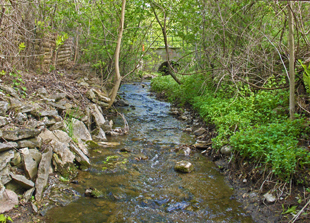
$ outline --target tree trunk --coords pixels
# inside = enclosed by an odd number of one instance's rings
[[[289,34],[288,38],[289,50],[289,66],[290,86],[290,101],[289,105],[290,119],[292,120],[294,119],[295,107],[295,69],[294,65],[295,61],[294,48],[294,34],[293,32],[294,26],[292,6],[292,2],[290,1],[288,1],[288,5],[289,25]]]
[[[121,43],[124,26],[125,9],[126,1],[127,0],[123,0],[122,3],[121,19],[120,22],[119,32],[116,49],[115,52],[115,83],[112,92],[111,97],[111,101],[110,101],[108,106],[107,109],[111,107],[115,100],[121,82],[121,78],[119,66],[119,59]]]
[[[166,28],[166,14],[164,10],[165,9],[162,9],[164,14],[164,25],[162,25],[157,15],[154,7],[152,6],[153,11],[157,21],[160,26],[161,27],[164,39],[165,46],[167,58],[167,61],[170,69],[173,70],[173,67],[171,65],[169,55],[169,49],[167,37]],[[170,72],[170,74],[176,82],[180,85],[181,83],[181,81],[177,78],[173,72]]]

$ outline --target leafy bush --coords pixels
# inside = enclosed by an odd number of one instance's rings
[[[205,121],[216,125],[218,135],[213,140],[212,148],[220,148],[224,145],[231,144],[234,150],[242,156],[247,158],[255,162],[260,162],[270,167],[277,176],[287,179],[293,174],[300,165],[310,165],[310,154],[302,148],[298,147],[298,138],[302,132],[306,131],[304,124],[305,120],[299,117],[294,121],[288,121],[288,111],[287,113],[289,92],[283,89],[266,91],[261,90],[253,92],[248,86],[239,85],[237,90],[235,86],[229,85],[222,86],[216,93],[211,81],[208,81],[208,75],[191,75],[182,78],[183,85],[179,85],[169,76],[155,78],[152,83],[152,89],[156,91],[165,91],[169,101],[177,101],[181,106],[188,102],[198,111]],[[271,77],[267,84],[269,88],[275,85],[275,80]]]

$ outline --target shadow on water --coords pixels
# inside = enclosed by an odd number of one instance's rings
[[[87,172],[81,172],[78,177],[79,185],[72,185],[74,189],[83,194],[86,188],[92,187],[102,192],[101,197],[96,198],[83,197],[65,207],[56,207],[49,211],[48,216],[51,222],[161,222],[254,222],[241,208],[241,204],[232,198],[233,192],[225,182],[224,178],[211,161],[197,152],[190,156],[175,153],[175,149],[181,145],[194,143],[193,137],[182,131],[186,124],[176,119],[169,114],[170,104],[157,100],[148,92],[149,83],[143,85],[139,84],[126,84],[122,86],[121,93],[126,100],[135,107],[126,107],[119,110],[125,114],[130,127],[129,135],[109,139],[109,141],[120,141],[121,145],[115,148],[100,148],[91,150],[92,166]],[[194,171],[187,174],[182,174],[174,171],[174,164],[181,160],[187,160],[194,164]],[[132,152],[125,153],[119,152],[123,147]],[[115,123],[121,125],[121,119],[116,119]]]

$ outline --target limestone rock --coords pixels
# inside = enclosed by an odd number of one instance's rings
[[[269,193],[267,193],[263,195],[266,201],[266,202],[270,204],[275,202],[276,201],[276,197],[273,195]]]
[[[66,107],[63,105],[59,103],[50,102],[46,102],[46,104],[51,105],[51,106],[56,108],[57,109],[61,111],[66,110]]]
[[[198,141],[194,144],[194,148],[195,147],[199,149],[206,149],[213,143],[210,142],[197,140]]]
[[[90,89],[86,92],[86,96],[89,100],[94,101],[96,98],[96,96],[93,90],[94,89]]]
[[[176,163],[174,169],[179,172],[188,173],[192,171],[194,167],[193,166],[190,162],[186,161],[180,161]]]
[[[54,99],[56,102],[66,97],[66,94],[64,93],[57,93],[50,95],[49,98]]]
[[[1,184],[5,185],[11,181],[10,170],[10,165],[7,165],[5,168],[0,171],[0,184],[3,183]]]
[[[93,140],[96,141],[105,141],[107,140],[105,132],[104,132],[100,127],[98,131],[97,129],[97,134],[95,135],[93,135]]]
[[[97,105],[95,104],[93,104],[89,107],[91,107],[91,114],[94,118],[97,126],[101,128],[105,126],[105,123],[106,121],[102,114],[99,110]]]
[[[41,89],[40,87],[37,91],[37,93],[43,95],[43,96],[47,95],[48,92],[47,91],[43,86]]]
[[[13,178],[12,179],[25,188],[30,188],[34,187],[34,183],[30,180],[28,180],[25,176],[21,175],[16,175],[12,173],[9,175]]]
[[[65,127],[63,121],[58,121],[60,122],[57,122],[52,126],[49,128],[51,131],[55,130],[59,130],[64,128]]]
[[[69,135],[65,132],[60,130],[55,130],[54,129],[53,134],[56,136],[59,141],[67,145],[68,147],[69,145],[69,144],[72,140]]]
[[[37,174],[38,170],[37,168],[41,158],[39,154],[34,152],[38,150],[32,150],[32,154],[30,153],[28,148],[23,148],[25,149],[21,149],[20,151],[22,155],[23,159],[24,170],[25,170],[27,177],[30,177],[28,178],[33,179]]]
[[[15,89],[6,85],[0,84],[0,89],[4,91],[8,94],[9,94],[14,97],[17,98],[19,97]]]
[[[33,129],[23,128],[25,129],[9,130],[3,130],[3,135],[2,137],[7,140],[17,141],[18,140],[29,138],[33,138],[40,134],[41,131],[37,129]]]
[[[3,197],[4,198],[0,199],[0,213],[4,213],[11,210],[12,209],[19,203],[17,194],[11,190],[5,189],[4,194],[3,192]]]
[[[10,150],[12,151],[3,152],[5,153],[0,153],[0,170],[3,170],[11,160],[12,159],[14,158],[14,151]]]
[[[109,97],[99,90],[93,89],[94,94],[95,93],[99,100],[104,102],[109,103],[111,100]]]
[[[58,141],[57,137],[53,134],[53,132],[47,129],[46,129],[40,133],[38,137],[42,139],[43,142],[48,142],[52,140]]]
[[[39,113],[40,116],[57,116],[58,115],[58,111],[54,109],[50,109],[46,110],[41,110]]]
[[[20,112],[16,114],[15,119],[16,120],[18,124],[22,124],[28,119],[27,116],[28,115],[23,114],[25,113]]]
[[[23,198],[24,202],[27,202],[31,199],[34,192],[35,188],[32,188],[28,190],[23,194]]]
[[[4,143],[0,143],[0,152],[3,152],[8,150],[13,149],[18,147],[18,144],[14,142],[6,142]]]
[[[78,139],[78,146],[82,152],[86,155],[89,155],[88,147],[87,146],[85,142],[84,142],[80,139]]]
[[[18,152],[17,152],[14,154],[14,158],[10,161],[12,162],[10,162],[12,166],[16,166],[18,167],[22,165],[22,161],[21,154]]]
[[[72,121],[73,127],[73,138],[78,139],[80,139],[84,141],[92,140],[91,134],[89,132],[87,128],[84,123],[78,120],[73,118]]]
[[[31,148],[40,148],[42,145],[42,139],[38,137],[34,138],[30,138],[32,139],[18,141],[18,147],[21,148],[26,148],[24,147]]]
[[[204,128],[202,127],[200,128],[195,131],[194,130],[194,135],[197,136],[203,135],[203,134],[207,132],[208,131]]]
[[[49,126],[48,127],[53,125],[57,122],[53,119],[50,119],[46,116],[45,116],[42,121],[43,123],[44,121],[45,126]]]
[[[38,202],[39,201],[42,199],[42,195],[44,187],[47,185],[48,180],[49,170],[51,166],[52,154],[52,149],[49,145],[44,151],[42,155],[42,157],[38,170],[38,176],[36,182],[36,193],[35,198]]]
[[[78,157],[77,156],[77,161],[81,163],[83,161],[90,165],[90,163],[89,158],[81,151],[83,150],[81,150],[74,145],[75,144],[70,143],[70,148]]]
[[[4,101],[0,101],[0,114],[1,116],[5,116],[6,113],[9,107],[9,103]]]
[[[224,155],[230,155],[232,151],[231,146],[225,145],[227,146],[223,146],[220,150],[220,152]]]
[[[51,147],[52,145],[53,150],[59,157],[61,161],[60,162],[61,165],[65,165],[67,163],[73,163],[73,162],[75,158],[74,154],[70,151],[69,147],[66,144],[59,141],[52,140],[50,143]]]
[[[10,104],[10,108],[12,108],[16,111],[19,111],[23,108],[24,104],[19,100],[15,98],[11,98],[13,97],[9,98]]]
[[[8,124],[7,118],[5,117],[0,117],[0,127],[4,126],[4,125]],[[0,106],[1,107],[1,103]],[[1,111],[0,112],[1,114]],[[1,108],[0,109],[1,110]]]

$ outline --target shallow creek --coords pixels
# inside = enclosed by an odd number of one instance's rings
[[[239,222],[254,222],[241,207],[240,203],[233,199],[233,191],[225,182],[223,176],[209,159],[196,152],[189,156],[176,152],[175,149],[183,145],[194,143],[194,138],[181,130],[185,128],[186,123],[178,120],[169,114],[170,104],[157,100],[149,92],[149,83],[125,84],[121,87],[122,96],[134,107],[119,108],[120,112],[124,113],[131,129],[128,135],[108,138],[112,142],[118,141],[122,144],[116,147],[92,149],[91,154],[92,167],[87,171],[79,173],[78,184],[70,184],[73,188],[83,195],[86,188],[95,188],[102,192],[101,197],[97,198],[86,197],[82,195],[80,199],[64,207],[57,207],[50,210],[47,216],[51,222],[86,222],[90,223],[101,222]],[[194,171],[187,174],[177,173],[174,168],[175,163],[181,160],[190,161],[194,166]],[[122,118],[114,120],[117,125],[122,126]],[[119,152],[125,148],[132,152]]]

